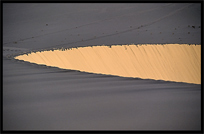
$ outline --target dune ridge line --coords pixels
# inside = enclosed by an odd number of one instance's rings
[[[132,44],[130,45],[95,46],[81,47],[68,49],[64,49],[52,50],[39,52],[31,52],[30,54],[26,54],[20,55],[15,57],[15,59],[26,61],[33,63],[56,67],[65,69],[78,70],[83,72],[87,72],[101,74],[111,75],[115,75],[123,77],[129,77],[147,79],[161,80],[170,81],[192,83],[197,84],[201,84],[201,45],[177,44]]]

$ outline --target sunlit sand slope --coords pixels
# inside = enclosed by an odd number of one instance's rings
[[[61,68],[66,69],[78,70],[87,72],[105,74],[115,75],[125,77],[136,77],[146,79],[150,79],[170,81],[183,82],[201,84],[201,45],[174,44],[167,44],[163,45],[157,44],[149,44],[145,45],[126,45],[104,46],[82,47],[77,48],[45,51],[21,55],[14,58],[17,59],[27,61],[32,63],[43,64],[49,66],[53,66]]]

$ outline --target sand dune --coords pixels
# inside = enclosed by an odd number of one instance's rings
[[[38,52],[29,54],[26,54],[15,57],[17,59],[39,64],[67,69],[78,70],[86,72],[121,76],[124,77],[137,77],[145,79],[150,79],[170,81],[183,82],[198,84],[201,84],[201,45],[173,44],[167,44],[163,45],[155,44],[142,45],[123,45],[103,46],[83,47],[60,50]]]
[[[201,31],[202,27],[201,22],[202,3],[83,3],[6,3],[2,2],[2,8],[3,38],[2,71],[2,127],[3,131],[39,131],[102,130],[118,130],[153,131],[200,131],[202,115],[201,108],[201,84],[194,84],[182,82],[162,81],[153,79],[169,79],[196,81],[200,82],[200,45],[176,45],[172,48],[170,44],[201,44]],[[13,57],[17,55],[28,62],[14,60]],[[146,45],[126,45],[124,44],[151,44],[154,46]],[[127,77],[115,77],[114,75],[127,75]],[[118,46],[100,46],[104,44],[116,45]],[[52,51],[47,51],[53,48],[59,49]],[[111,74],[113,75],[102,75],[97,73]],[[70,50],[59,50],[62,47]],[[152,44],[168,44],[163,46]],[[33,52],[32,54],[24,55],[28,52]],[[46,65],[60,67],[46,67]],[[80,71],[68,70],[69,69],[81,70]],[[92,73],[80,72],[81,71],[93,72]]]

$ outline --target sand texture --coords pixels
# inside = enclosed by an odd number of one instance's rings
[[[125,77],[136,77],[144,79],[149,79],[171,81],[180,82],[184,82],[197,84],[201,84],[201,45],[174,44],[167,44],[163,45],[159,44],[141,45],[102,46],[72,48],[69,50],[54,50],[31,53],[32,54],[26,54],[15,57],[17,59],[39,64],[67,69],[77,70],[86,72],[103,74],[114,75]]]
[[[201,102],[202,98],[200,74],[201,70],[201,50],[202,46],[201,39],[201,3],[2,3],[2,32],[3,70],[2,74],[3,78],[2,88],[2,129],[6,131],[17,131],[20,133],[25,130],[32,131],[40,130],[45,131],[50,131],[91,130],[112,130],[157,131],[197,131],[201,130]]]

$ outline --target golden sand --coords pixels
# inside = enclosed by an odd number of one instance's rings
[[[102,46],[84,47],[74,48],[67,50],[62,50],[46,51],[33,53],[26,55],[26,54],[15,57],[17,59],[27,61],[33,63],[41,64],[49,66],[60,67],[58,68],[77,70],[87,72],[103,74],[115,75],[125,77],[135,77],[145,79],[150,79],[190,83],[201,84],[201,45],[174,44],[167,44],[163,45],[157,44],[146,44],[136,45],[115,45],[110,47],[108,46]]]

